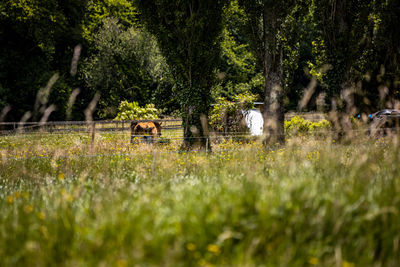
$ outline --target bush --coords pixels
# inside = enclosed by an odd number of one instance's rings
[[[159,111],[155,108],[153,104],[148,104],[144,107],[140,107],[138,103],[134,102],[122,101],[119,106],[118,109],[118,113],[114,120],[141,120],[154,119],[158,119],[158,117]]]
[[[246,124],[242,123],[243,117],[243,113],[241,112],[254,108],[254,102],[257,96],[247,93],[243,93],[245,94],[240,94],[233,97],[233,101],[229,101],[225,98],[219,97],[216,104],[213,108],[210,114],[210,121],[211,125],[216,131],[233,133],[234,132],[239,132],[248,131]]]
[[[295,116],[289,121],[285,121],[285,133],[289,136],[299,134],[316,134],[319,132],[329,130],[331,129],[331,125],[329,121],[325,120],[322,120],[318,122],[312,122],[304,119],[299,116]]]

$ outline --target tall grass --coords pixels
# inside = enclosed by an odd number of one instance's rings
[[[157,146],[125,144],[129,138],[107,135],[96,138],[96,146],[90,151],[90,140],[83,135],[47,136],[27,136],[21,137],[0,137],[0,265],[36,266],[41,265],[92,266],[271,266],[400,266],[400,239],[400,154],[396,139],[368,139],[354,140],[349,144],[338,144],[333,140],[304,138],[289,139],[286,148],[264,149],[260,144],[252,142],[244,144],[230,141],[215,145],[212,153],[196,152],[179,152],[175,143]]]

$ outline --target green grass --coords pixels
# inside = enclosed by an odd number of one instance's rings
[[[357,140],[345,145],[326,139],[296,138],[289,140],[285,148],[264,149],[257,142],[243,143],[228,141],[214,145],[212,153],[178,151],[179,140],[163,145],[129,145],[129,136],[107,134],[96,136],[96,145],[92,149],[89,135],[73,135],[35,135],[0,137],[0,266],[13,266],[61,265],[70,266],[283,266],[400,266],[400,260],[400,152],[395,139]]]

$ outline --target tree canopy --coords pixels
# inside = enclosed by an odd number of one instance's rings
[[[209,110],[211,91],[215,78],[215,71],[220,54],[220,35],[222,28],[222,9],[226,1],[222,0],[206,0],[200,1],[196,0],[176,1],[163,0],[159,1],[137,0],[137,6],[149,31],[155,35],[160,45],[161,51],[165,57],[176,83],[176,87],[183,116],[184,135],[188,144],[194,143],[196,135],[203,136],[203,128],[200,119],[202,115],[207,116]],[[202,137],[201,143],[205,143]]]
[[[271,120],[273,127],[264,126],[269,136],[283,136],[283,115],[286,110],[314,110],[317,100],[326,104],[320,106],[326,111],[335,108],[349,115],[399,105],[399,79],[400,31],[397,25],[400,14],[400,3],[396,0],[379,1],[349,0],[298,0],[284,1],[256,0],[178,1],[156,0],[83,0],[63,1],[59,0],[23,1],[4,0],[0,2],[0,109],[9,113],[1,117],[9,121],[18,121],[23,117],[30,120],[40,120],[45,110],[51,110],[50,120],[84,119],[84,111],[95,95],[101,95],[94,118],[114,118],[121,101],[136,102],[142,106],[153,104],[164,113],[178,112],[182,115],[186,139],[204,135],[200,117],[208,115],[210,104],[222,96],[232,101],[238,94],[251,93],[265,103],[264,115],[265,121]],[[307,104],[299,103],[307,95]],[[313,90],[305,92],[311,82]]]

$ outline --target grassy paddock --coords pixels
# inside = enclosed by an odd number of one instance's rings
[[[329,139],[302,137],[289,139],[285,148],[264,149],[256,141],[247,143],[228,141],[214,145],[213,153],[195,152],[178,152],[179,140],[173,140],[170,144],[150,145],[129,145],[129,135],[111,134],[98,135],[93,148],[89,134],[69,135],[32,135],[0,137],[0,266],[19,265],[24,266],[47,265],[86,266],[108,265],[125,266],[309,266],[400,266],[400,163],[398,138],[374,139],[359,138],[343,145]]]

